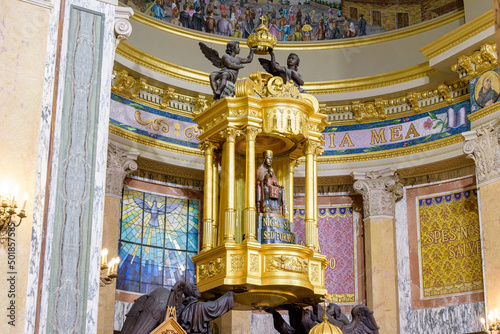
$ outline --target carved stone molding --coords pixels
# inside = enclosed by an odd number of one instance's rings
[[[463,152],[468,155],[467,157],[474,160],[476,168],[477,183],[480,185],[485,182],[487,182],[500,177],[500,158],[499,133],[500,119],[488,124],[471,131],[463,133],[463,135],[466,141],[463,148]]]
[[[115,49],[121,41],[128,39],[132,32],[132,26],[129,21],[130,16],[134,15],[132,8],[128,7],[116,7],[115,10],[114,31],[115,37]]]
[[[353,172],[352,175],[355,181],[353,188],[357,192],[361,194],[363,198],[364,216],[367,218],[377,216],[390,216],[394,217],[395,213],[395,203],[403,197],[403,188],[394,169],[386,169],[386,170],[363,173]]]
[[[109,142],[107,159],[106,182],[106,196],[112,196],[121,199],[122,195],[123,182],[126,176],[138,168],[136,160],[140,153],[138,152],[124,150]]]

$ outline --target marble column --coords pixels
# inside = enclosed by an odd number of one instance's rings
[[[403,195],[403,188],[393,168],[381,171],[364,173],[352,173],[354,180],[354,190],[361,194],[363,198],[365,247],[366,287],[367,306],[374,312],[375,319],[380,327],[380,333],[399,333],[399,313],[395,227],[395,204]]]
[[[499,139],[500,119],[496,119],[495,121],[463,134],[466,140],[463,150],[466,155],[475,161],[476,171],[476,179],[478,192],[483,265],[483,278],[486,314],[491,310],[500,309],[500,244],[497,239],[500,234],[500,207],[498,198],[500,197],[500,143]]]
[[[223,170],[223,177],[226,178],[227,192],[224,225],[224,243],[235,243],[235,230],[236,226],[235,203],[235,151],[235,140],[238,135],[240,135],[240,130],[229,128],[221,132],[221,136],[226,139],[224,146],[226,160],[225,163],[225,170]]]
[[[116,6],[105,2],[84,0],[54,0],[50,15],[41,126],[34,211],[26,303],[25,333],[95,333],[97,329],[98,306],[100,275],[100,255],[103,225],[111,78],[115,47],[118,36],[115,21]]]
[[[102,248],[108,248],[108,258],[113,258],[118,255],[118,246],[119,232],[121,213],[121,206],[123,183],[126,176],[137,169],[137,165],[136,160],[140,152],[123,150],[110,142],[108,146],[107,168],[106,175],[106,189],[105,193],[103,227]],[[97,328],[97,333],[108,334],[113,334],[113,325],[116,283],[99,288],[99,304]]]

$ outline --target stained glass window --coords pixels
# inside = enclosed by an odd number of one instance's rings
[[[161,286],[171,288],[178,280],[185,280],[189,282],[195,282],[195,265],[191,259],[198,252],[198,235],[199,201],[175,198],[133,190],[125,189],[123,193],[122,214],[120,228],[119,253],[121,260],[118,270],[117,289],[146,294]]]

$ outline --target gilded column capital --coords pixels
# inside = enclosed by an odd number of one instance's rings
[[[115,40],[115,49],[121,41],[128,39],[132,32],[132,26],[129,20],[130,16],[134,15],[134,12],[131,7],[120,7],[116,6],[115,9],[114,30]]]
[[[364,216],[367,218],[377,216],[390,216],[394,217],[395,213],[395,203],[403,197],[403,187],[394,169],[386,169],[386,170],[363,173],[355,172],[351,173],[355,181],[353,186],[354,190],[362,195],[363,199]]]
[[[136,161],[140,153],[136,151],[127,151],[120,148],[110,142],[108,146],[106,180],[106,196],[110,196],[122,199],[122,194],[123,182],[126,176],[138,168]]]
[[[289,172],[293,173],[295,168],[298,167],[299,163],[298,159],[291,159],[289,163]]]
[[[227,129],[220,131],[220,136],[226,139],[226,141],[230,142],[234,142],[237,136],[241,135],[241,130],[240,130],[233,128],[227,128]]]
[[[205,155],[213,155],[218,147],[219,146],[215,143],[208,141],[204,141],[199,143],[199,147],[201,151],[203,151]]]
[[[466,154],[468,158],[473,159],[475,162],[477,181],[478,185],[496,179],[500,177],[500,158],[499,133],[500,119],[471,131],[463,133],[463,135],[466,141],[463,148],[463,152]]]
[[[307,140],[304,145],[303,151],[305,155],[314,155],[321,154],[323,151],[323,147],[322,143],[315,141]]]
[[[262,129],[252,126],[247,126],[244,131],[247,141],[255,141],[256,138],[259,133],[262,132]]]

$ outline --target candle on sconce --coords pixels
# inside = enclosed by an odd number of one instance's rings
[[[114,265],[114,263],[115,259],[113,258],[109,264],[107,274],[107,276],[109,276],[111,272],[111,270]]]
[[[107,256],[108,252],[107,248],[106,248],[102,250],[101,255],[101,261],[102,265],[106,265],[107,260]]]
[[[488,312],[488,316],[489,326],[492,327],[495,325],[494,316],[493,311],[490,310],[489,314]]]
[[[481,318],[480,320],[483,326],[485,333],[487,330],[486,322],[485,318]]]
[[[116,274],[118,267],[118,266],[120,262],[121,259],[119,258],[121,257],[117,257],[115,261],[115,267],[113,272],[115,272]]]
[[[25,211],[26,205],[29,198],[29,194],[27,193],[25,193],[23,197],[23,205],[21,210],[24,211]]]

